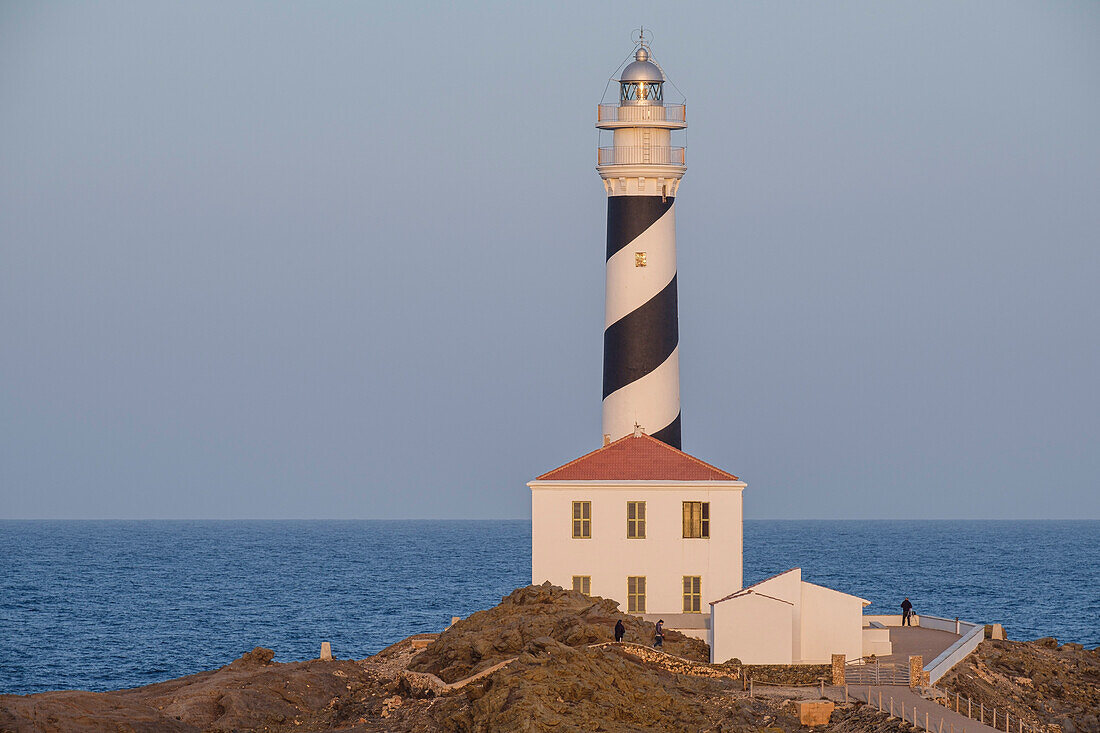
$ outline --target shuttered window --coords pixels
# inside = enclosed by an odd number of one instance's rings
[[[646,536],[646,501],[627,501],[627,538],[634,539],[644,539]]]
[[[701,613],[701,576],[683,576],[683,613]]]
[[[683,502],[683,538],[709,538],[709,502]]]
[[[581,593],[588,597],[591,593],[591,576],[572,576],[572,580],[573,590]]]
[[[572,538],[591,538],[591,502],[587,501],[574,501],[572,504]]]
[[[646,609],[646,576],[631,576],[627,578],[628,584],[628,612],[633,613],[645,613]]]

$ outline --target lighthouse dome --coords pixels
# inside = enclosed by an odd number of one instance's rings
[[[663,82],[664,78],[659,68],[650,59],[648,49],[643,46],[638,48],[635,56],[635,60],[624,68],[620,78],[620,82]]]

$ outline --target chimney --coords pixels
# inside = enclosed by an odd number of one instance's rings
[[[603,436],[603,442],[602,440],[603,447],[610,445],[611,441],[611,435],[608,433],[604,433]]]

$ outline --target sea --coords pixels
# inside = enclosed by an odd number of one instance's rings
[[[0,693],[31,693],[56,689],[106,690],[139,686],[224,665],[257,645],[274,649],[277,662],[317,658],[322,640],[330,642],[335,657],[361,659],[413,633],[440,631],[453,618],[493,606],[514,589],[530,582],[530,521],[0,521]],[[896,613],[903,597],[909,596],[917,613],[1004,625],[1010,639],[1050,636],[1095,648],[1100,642],[1100,521],[744,521],[745,584],[799,566],[805,579],[873,601],[867,612]]]

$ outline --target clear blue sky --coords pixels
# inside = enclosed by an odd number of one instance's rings
[[[688,171],[677,200],[684,449],[747,479],[747,518],[864,517],[1100,518],[1100,2],[464,3],[160,3],[0,4],[0,517],[217,518],[527,517],[530,478],[600,445],[605,198],[595,170],[595,106],[639,23],[653,29],[653,51],[689,102]]]

